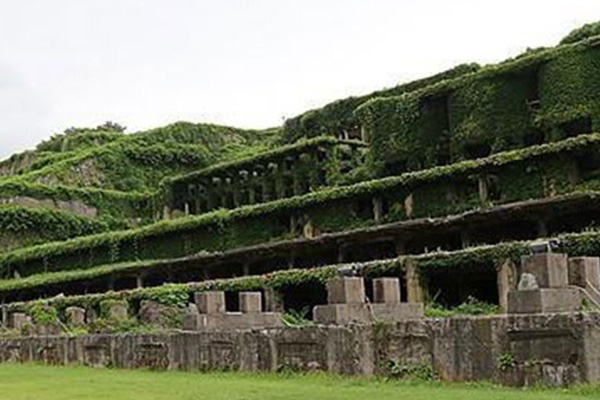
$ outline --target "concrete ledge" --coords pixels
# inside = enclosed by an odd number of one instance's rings
[[[229,330],[259,328],[274,328],[283,326],[280,313],[273,313],[269,312],[263,313],[237,313],[229,312],[221,314],[186,314],[184,318],[184,330],[193,331],[220,330]]]
[[[512,291],[508,293],[508,312],[516,314],[548,313],[576,311],[580,307],[583,297],[580,290],[576,288],[558,288],[552,289],[547,288],[543,289],[526,291]]]
[[[316,323],[343,325],[352,323],[367,324],[375,320],[382,320],[386,322],[397,322],[412,319],[424,318],[424,307],[422,303],[393,303],[391,304],[338,304],[322,305],[314,307],[314,319]]]

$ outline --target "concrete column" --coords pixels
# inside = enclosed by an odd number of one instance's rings
[[[499,304],[502,312],[504,313],[508,312],[508,295],[509,291],[516,289],[516,284],[517,276],[516,267],[510,259],[506,259],[501,265],[497,273],[497,283],[499,298]]]
[[[377,278],[373,280],[373,291],[374,303],[400,303],[400,283],[398,278]]]
[[[144,286],[144,279],[142,274],[140,274],[136,276],[136,287],[139,288],[143,288]]]
[[[361,277],[336,277],[327,282],[328,300],[328,304],[365,304],[365,294],[364,279]]]
[[[284,305],[281,293],[275,289],[269,287],[264,289],[265,311],[268,312],[283,312],[284,308]]]
[[[417,262],[410,259],[406,261],[406,269],[407,291],[407,301],[410,303],[424,303],[426,296],[426,289],[425,289],[419,272]]]
[[[243,264],[242,268],[243,274],[244,276],[248,276],[250,273],[250,264],[247,262]]]
[[[239,297],[240,311],[245,314],[250,313],[262,313],[262,292],[240,292]]]
[[[225,293],[222,291],[207,291],[203,292],[195,293],[195,303],[198,309],[201,314],[216,314],[225,313],[226,309],[225,302]]]
[[[548,232],[549,234],[548,228],[548,224],[546,219],[540,219],[537,223],[537,237],[540,238],[548,237]]]
[[[489,195],[488,180],[487,176],[483,175],[485,176],[479,176],[478,178],[478,182],[479,196],[481,203],[487,203],[489,199]]]
[[[376,223],[380,223],[382,221],[383,217],[383,203],[381,198],[379,197],[375,197],[372,199],[373,205],[373,211],[374,219]]]

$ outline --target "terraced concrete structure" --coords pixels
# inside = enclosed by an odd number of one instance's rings
[[[494,66],[463,65],[434,76],[364,96],[340,100],[287,121],[282,127],[261,131],[183,123],[125,136],[113,123],[92,129],[73,129],[40,145],[37,150],[12,157],[0,164],[0,295],[3,324],[8,333],[49,333],[49,326],[66,326],[81,331],[107,333],[152,326],[196,329],[208,326],[226,331],[210,335],[243,335],[235,330],[269,326],[285,337],[280,318],[315,309],[315,322],[331,324],[394,322],[399,330],[426,329],[423,357],[402,356],[405,363],[430,364],[447,379],[489,379],[500,376],[493,371],[495,357],[503,360],[500,366],[521,371],[501,381],[544,380],[566,365],[556,383],[600,379],[600,360],[595,353],[581,354],[572,362],[560,358],[573,352],[570,346],[594,347],[600,339],[594,310],[600,306],[598,260],[600,249],[600,35],[574,33],[557,47],[533,50]],[[434,332],[436,324],[488,326],[494,317],[503,328],[480,328],[500,343],[486,359],[467,373],[442,373]],[[439,308],[467,310],[482,302],[501,312],[543,314],[539,318],[523,315],[421,322],[426,303],[425,316],[439,315]],[[366,289],[352,305],[327,301],[332,279],[367,279]],[[556,330],[538,337],[565,350],[548,356],[534,334],[556,312],[583,312],[584,328],[577,326],[578,313],[567,317]],[[201,292],[218,292],[229,313],[211,314],[192,312]],[[522,354],[549,358],[557,368],[528,375]],[[330,359],[334,371],[375,371],[374,362],[384,356],[362,349],[366,365],[346,369]],[[260,312],[247,314],[247,298],[238,295],[250,291]],[[466,347],[465,353],[452,362],[476,363]],[[164,358],[160,365],[170,366],[169,350],[154,348]],[[520,332],[519,318],[527,321],[527,333]],[[530,261],[541,257],[561,259],[555,262]],[[215,366],[229,359],[216,353]],[[382,286],[396,288],[381,298]],[[393,305],[379,300],[397,298]]]

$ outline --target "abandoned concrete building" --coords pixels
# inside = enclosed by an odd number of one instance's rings
[[[18,155],[0,164],[0,320],[5,334],[0,338],[0,360],[161,368],[267,370],[291,368],[359,374],[383,374],[390,363],[427,367],[444,380],[489,380],[518,385],[545,383],[556,385],[600,381],[600,132],[600,53],[600,36],[575,37],[556,47],[532,50],[494,66],[462,65],[437,75],[365,96],[343,99],[286,121],[283,127],[263,132],[246,132],[232,128],[180,123],[156,130],[129,135],[100,130],[59,135],[34,152]],[[155,329],[145,334],[118,335],[142,326]],[[221,159],[210,159],[218,146]],[[218,143],[218,134],[229,138]]]

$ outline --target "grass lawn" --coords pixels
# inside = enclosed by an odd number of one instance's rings
[[[407,399],[415,400],[444,399],[476,400],[533,399],[553,399],[600,398],[600,386],[584,386],[567,390],[529,389],[525,390],[502,388],[488,384],[458,384],[397,382],[368,379],[355,379],[324,375],[289,376],[268,374],[258,375],[227,373],[212,373],[208,374],[177,372],[156,372],[136,370],[91,369],[80,367],[51,367],[36,365],[2,364],[0,368],[0,399],[15,400],[69,400],[73,399],[148,400],[160,399],[177,400],[208,399],[215,400],[256,400],[293,399],[303,400],[324,399],[365,400]]]

